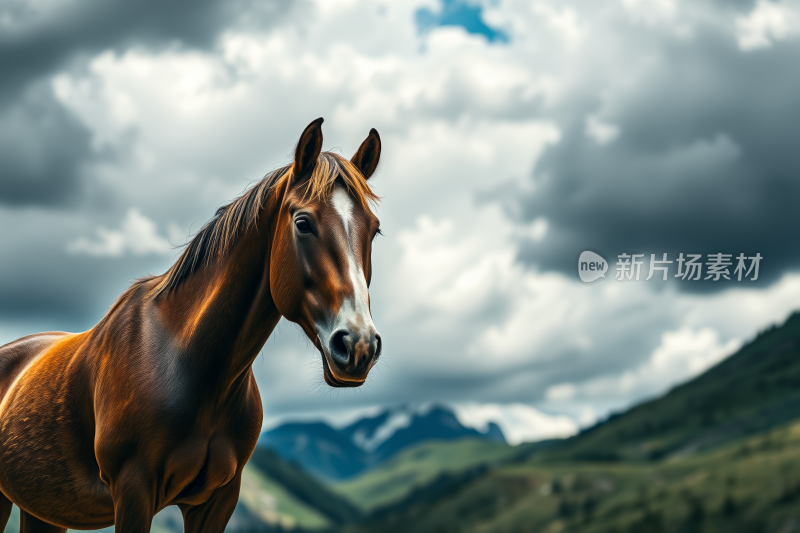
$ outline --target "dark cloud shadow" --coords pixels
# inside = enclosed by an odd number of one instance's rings
[[[55,97],[48,81],[57,71],[75,67],[100,51],[135,46],[150,48],[168,46],[206,49],[212,47],[221,33],[228,29],[242,27],[267,31],[300,5],[286,0],[165,0],[123,0],[115,3],[98,0],[76,0],[64,3],[34,4],[13,0],[0,5],[0,70],[4,79],[0,86],[0,204],[11,206],[64,204],[79,197],[85,192],[83,168],[92,155],[89,134]]]
[[[736,48],[736,41],[712,28],[702,28],[694,40],[663,37],[634,39],[652,48],[648,67],[630,74],[633,84],[609,87],[602,106],[598,99],[599,87],[590,87],[566,100],[560,110],[561,141],[546,150],[533,172],[530,190],[516,190],[503,195],[510,214],[525,224],[541,216],[549,222],[549,231],[542,241],[522,241],[519,256],[524,263],[573,275],[577,254],[586,249],[598,250],[611,260],[621,253],[669,254],[668,259],[676,259],[679,253],[744,253],[751,256],[758,252],[764,257],[756,285],[763,286],[800,267],[800,249],[793,245],[795,228],[800,225],[800,211],[795,207],[800,195],[800,150],[796,149],[800,131],[800,70],[793,67],[800,49],[798,41],[778,42],[773,48],[746,53]],[[602,143],[587,133],[587,118],[593,114],[596,120],[619,129],[617,137]],[[735,283],[681,282],[681,290],[708,291],[733,287]]]
[[[83,180],[80,166],[91,156],[89,132],[54,98],[51,90],[40,83],[29,88],[16,102],[0,110],[0,203],[8,205],[22,205],[34,203],[48,205],[67,202],[80,190]]]

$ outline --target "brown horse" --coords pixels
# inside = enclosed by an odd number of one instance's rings
[[[0,524],[5,526],[14,503],[21,509],[21,531],[63,532],[65,528],[96,529],[116,524],[117,532],[149,532],[153,515],[168,505],[179,505],[187,531],[223,532],[238,500],[242,470],[257,442],[262,424],[262,405],[251,365],[282,316],[300,325],[320,352],[325,381],[333,387],[360,386],[381,353],[381,340],[371,320],[368,290],[371,274],[371,243],[380,226],[368,203],[377,199],[366,181],[377,168],[382,143],[374,128],[350,162],[322,149],[321,117],[306,127],[297,145],[293,164],[273,172],[233,202],[225,206],[193,238],[174,265],[165,274],[136,281],[92,330],[76,334],[53,332],[32,335],[0,347]]]

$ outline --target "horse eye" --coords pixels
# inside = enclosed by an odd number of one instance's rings
[[[310,223],[305,219],[297,219],[295,222],[296,227],[299,232],[304,234],[311,233],[312,229]]]

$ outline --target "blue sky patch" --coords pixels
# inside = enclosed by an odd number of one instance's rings
[[[456,26],[465,29],[468,33],[483,35],[490,42],[508,42],[509,38],[506,33],[499,29],[492,28],[483,21],[482,14],[483,7],[479,4],[474,4],[464,0],[440,0],[441,8],[438,13],[426,8],[420,8],[415,13],[415,21],[420,32],[424,33],[443,26]]]

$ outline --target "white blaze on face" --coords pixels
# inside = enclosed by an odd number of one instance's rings
[[[332,204],[335,210],[342,220],[346,239],[347,251],[347,272],[354,290],[353,298],[344,301],[337,316],[334,331],[340,327],[347,327],[355,330],[362,334],[362,338],[369,339],[371,330],[374,330],[368,304],[369,300],[368,289],[364,273],[355,256],[351,231],[353,216],[353,200],[345,188],[338,185],[332,196]]]

